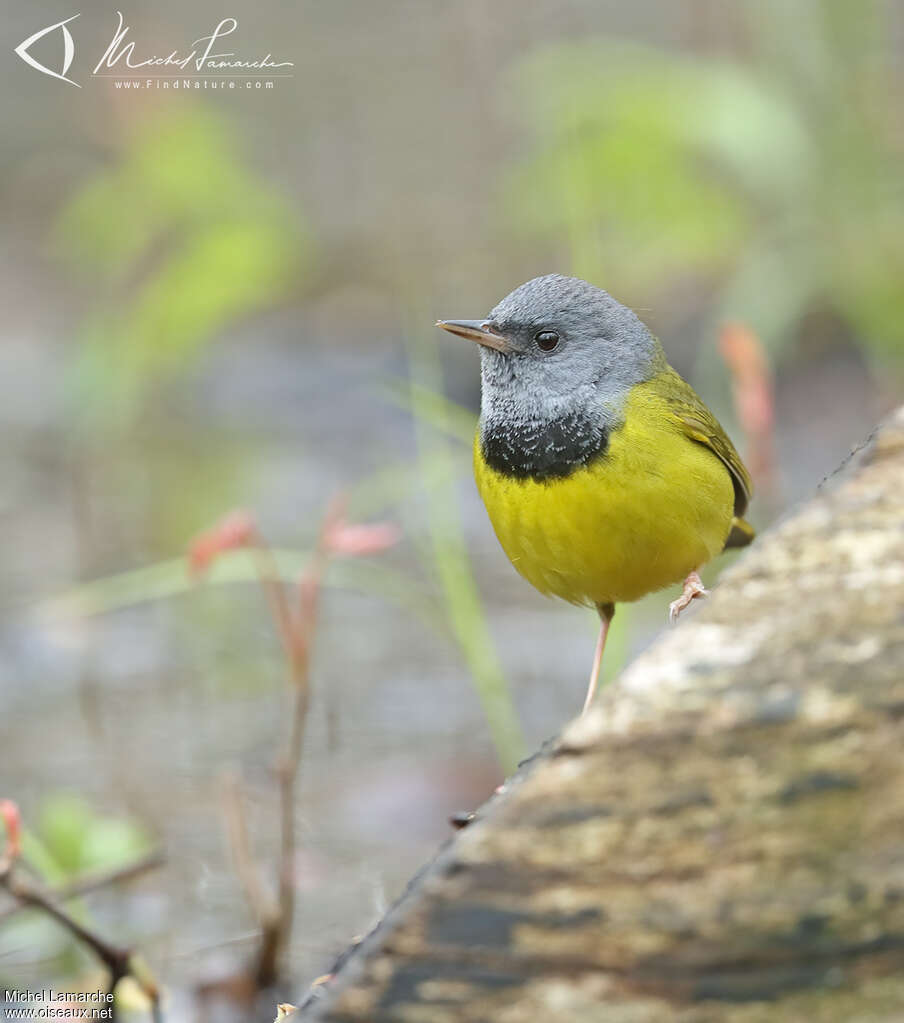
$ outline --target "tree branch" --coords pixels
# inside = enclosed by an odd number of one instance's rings
[[[108,969],[110,975],[108,991],[112,994],[122,977],[131,976],[136,981],[151,1003],[155,1023],[161,1022],[159,990],[145,968],[137,966],[132,949],[113,944],[97,932],[75,919],[48,893],[18,869],[14,859],[9,857],[0,869],[0,885],[24,906],[36,908],[53,919],[95,954]],[[112,1008],[115,1020],[116,1009],[114,1001]]]
[[[80,876],[67,883],[51,889],[48,894],[57,903],[64,903],[71,900],[134,878],[159,867],[165,862],[165,854],[159,849],[151,852],[144,856],[122,866],[108,870]],[[27,905],[20,902],[0,910],[0,922],[9,918],[27,909]]]

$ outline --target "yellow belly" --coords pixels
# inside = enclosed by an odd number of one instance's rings
[[[567,476],[540,482],[507,477],[486,465],[476,440],[474,458],[476,481],[498,539],[517,571],[541,592],[575,603],[599,604],[631,601],[680,580],[722,551],[733,517],[734,491],[728,471],[712,451],[688,438],[664,412],[650,387],[644,383],[634,388],[625,406],[625,425],[611,434],[606,455]]]

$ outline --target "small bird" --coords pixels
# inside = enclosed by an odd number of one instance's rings
[[[598,609],[600,630],[584,707],[586,713],[596,692],[605,642],[617,602],[629,602],[683,580],[683,593],[669,605],[672,622],[696,598],[706,595],[698,570],[726,548],[747,546],[755,532],[743,518],[753,491],[749,474],[726,433],[696,393],[668,363],[660,343],[635,314],[603,290],[577,278],[549,274],[530,280],[510,293],[482,320],[439,320],[436,326],[481,345],[481,412],[474,448],[475,479],[497,537],[516,570],[542,593]]]

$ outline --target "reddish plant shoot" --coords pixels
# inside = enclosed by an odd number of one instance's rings
[[[358,524],[349,522],[346,516],[347,499],[341,495],[332,500],[327,508],[316,547],[298,582],[299,595],[295,609],[290,608],[284,584],[279,580],[272,554],[251,514],[242,510],[232,511],[193,540],[188,551],[189,572],[196,577],[203,575],[222,554],[242,548],[253,550],[257,555],[260,581],[268,598],[280,636],[290,660],[297,685],[306,673],[310,644],[315,626],[323,578],[330,560],[335,557],[365,557],[381,553],[398,542],[402,536],[398,527],[391,523]]]
[[[398,543],[401,537],[400,530],[393,523],[353,524],[340,520],[329,527],[323,540],[327,550],[331,555],[350,557],[370,556],[383,552]]]
[[[249,898],[261,920],[261,945],[254,972],[258,986],[272,985],[278,974],[289,941],[294,913],[295,827],[295,789],[310,698],[310,655],[324,577],[331,558],[368,556],[382,552],[400,540],[399,529],[389,523],[353,524],[347,520],[345,498],[333,499],[325,513],[316,545],[298,582],[297,604],[290,601],[289,588],[280,575],[277,560],[248,512],[234,511],[194,540],[188,550],[189,571],[199,576],[224,552],[247,547],[255,560],[258,578],[287,658],[293,698],[285,747],[277,762],[280,802],[280,852],[277,872],[278,896],[273,904],[260,908],[256,881],[245,882]],[[236,862],[242,862],[249,856],[234,839]],[[239,818],[242,814],[240,799],[236,804]],[[238,832],[244,833],[248,827],[243,822]],[[244,868],[245,875],[252,876],[253,869]]]
[[[0,817],[3,821],[5,830],[5,845],[3,855],[0,859],[1,862],[8,866],[12,864],[21,854],[21,839],[22,835],[21,822],[21,816],[17,804],[10,799],[0,799]]]
[[[754,481],[768,493],[774,493],[776,485],[776,466],[774,441],[775,411],[773,380],[766,352],[757,335],[744,324],[734,322],[723,325],[718,346],[731,375],[734,401],[737,416],[746,438],[746,456]]]
[[[255,520],[247,511],[236,510],[231,512],[209,529],[201,533],[191,542],[188,553],[189,572],[196,577],[204,574],[218,557],[227,552],[248,547],[255,543],[258,535]]]
[[[325,514],[319,540],[313,556],[299,580],[298,616],[296,623],[297,637],[306,653],[315,626],[323,578],[329,561],[334,557],[365,557],[381,553],[399,542],[401,535],[399,528],[391,523],[355,524],[348,521],[345,514],[346,502],[342,496],[332,501]]]

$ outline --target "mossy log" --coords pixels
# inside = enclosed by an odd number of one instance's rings
[[[560,1020],[576,1023],[761,1023],[904,1020],[904,408],[889,420],[814,499],[762,538],[725,576],[706,605],[668,633],[628,669],[591,714],[573,723],[514,779],[413,883],[407,895],[304,1010],[301,1018],[339,1023],[525,1023]]]

